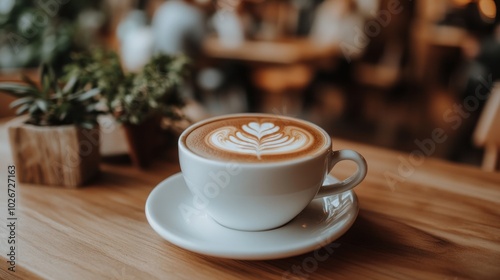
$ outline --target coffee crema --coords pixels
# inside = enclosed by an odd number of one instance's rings
[[[182,140],[188,149],[196,154],[209,159],[230,160],[249,162],[270,162],[293,159],[317,154],[322,151],[327,143],[327,135],[315,127],[302,122],[287,118],[257,116],[237,116],[213,120],[193,129]]]

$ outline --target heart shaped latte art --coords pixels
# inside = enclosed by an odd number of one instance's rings
[[[229,152],[244,154],[253,154],[260,160],[262,155],[273,155],[286,154],[300,151],[309,147],[313,142],[313,138],[311,134],[305,130],[301,128],[293,126],[287,126],[281,127],[269,122],[257,123],[259,122],[250,122],[244,125],[239,128],[231,126],[220,127],[208,135],[206,139],[209,145],[216,149],[220,149]]]

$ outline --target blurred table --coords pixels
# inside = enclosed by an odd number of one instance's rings
[[[295,38],[273,41],[257,41],[247,40],[235,46],[228,46],[216,37],[208,37],[203,44],[203,50],[207,56],[214,58],[238,60],[252,62],[275,64],[292,64],[316,61],[337,56],[341,52],[337,46],[316,44],[313,40],[305,38]]]
[[[451,26],[441,25],[442,26],[436,25],[428,26],[427,32],[424,33],[425,38],[424,38],[426,42],[434,46],[451,47],[461,48],[469,36],[466,30],[461,28]]]
[[[157,235],[146,221],[144,206],[149,193],[163,179],[179,171],[175,148],[168,152],[169,156],[154,163],[148,171],[134,169],[125,162],[102,162],[100,178],[85,188],[74,190],[18,184],[17,193],[17,272],[7,271],[7,217],[6,176],[7,166],[12,164],[5,126],[0,126],[0,177],[3,185],[0,206],[3,221],[0,230],[1,266],[0,279],[272,279],[438,279],[500,279],[500,173],[484,173],[477,168],[428,158],[421,162],[406,154],[341,140],[334,139],[334,148],[350,148],[358,150],[368,161],[369,171],[365,180],[356,190],[360,205],[359,216],[351,229],[335,242],[335,251],[325,260],[314,262],[314,252],[290,258],[270,261],[240,261],[203,256],[174,246]],[[347,163],[341,163],[334,171],[335,176],[343,178],[352,172],[354,167]]]
[[[203,51],[208,58],[219,60],[237,61],[241,68],[245,68],[241,74],[245,84],[251,111],[267,112],[271,113],[284,107],[291,108],[302,108],[304,90],[310,83],[318,67],[334,67],[338,57],[342,55],[338,45],[320,44],[308,38],[289,38],[278,40],[246,40],[234,46],[229,46],[216,37],[208,37],[203,44]]]

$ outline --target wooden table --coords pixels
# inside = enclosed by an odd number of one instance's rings
[[[5,128],[0,126],[0,178],[1,184],[0,208],[2,223],[0,229],[1,279],[156,279],[298,279],[302,278],[315,279],[500,279],[500,173],[485,173],[474,167],[459,165],[428,158],[420,165],[407,169],[402,166],[412,161],[408,155],[369,146],[334,139],[334,148],[354,148],[366,157],[370,169],[365,180],[356,190],[360,204],[359,216],[350,230],[335,242],[335,249],[325,261],[316,261],[317,267],[311,266],[314,253],[273,261],[240,261],[203,256],[179,248],[160,238],[147,223],[144,211],[145,201],[155,185],[165,178],[179,171],[175,150],[170,151],[170,157],[156,162],[148,171],[140,171],[124,163],[108,162],[101,165],[102,175],[96,182],[82,189],[70,190],[21,184],[17,187],[17,225],[16,232],[17,258],[15,274],[7,270],[7,191],[6,166],[12,164]],[[333,173],[338,177],[346,177],[355,168],[348,164],[340,164]],[[396,180],[394,186],[387,181],[386,176]]]
[[[338,56],[340,52],[339,46],[335,45],[320,44],[308,38],[292,38],[284,40],[269,41],[257,40],[246,40],[235,46],[228,46],[216,37],[208,37],[203,44],[203,50],[206,55],[213,58],[229,59],[270,64],[282,64],[286,65],[300,63],[315,61],[319,61]]]
[[[273,113],[285,106],[292,115],[296,109],[302,107],[304,89],[310,84],[317,67],[334,67],[338,58],[342,55],[339,45],[333,44],[323,44],[308,38],[287,38],[280,40],[246,40],[235,46],[225,45],[218,37],[208,37],[203,43],[203,53],[211,59],[237,61],[240,65],[241,76],[246,85],[249,109],[253,111]]]

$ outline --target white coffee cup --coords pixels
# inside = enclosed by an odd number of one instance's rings
[[[353,188],[363,180],[367,171],[366,161],[360,154],[352,150],[344,150],[332,151],[330,136],[322,129],[316,125],[299,119],[265,114],[236,114],[213,118],[195,124],[186,129],[179,138],[179,158],[183,177],[193,196],[193,206],[204,211],[221,225],[233,229],[250,231],[269,230],[286,224],[302,211],[313,199],[332,195],[347,191]],[[344,160],[356,162],[357,171],[345,180],[334,184],[322,185],[326,176],[338,162]],[[248,121],[248,125],[242,125],[242,130],[238,126]]]

